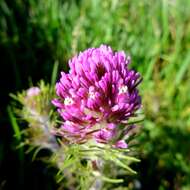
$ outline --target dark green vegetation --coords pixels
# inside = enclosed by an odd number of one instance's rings
[[[35,84],[40,79],[44,79],[49,82],[51,78],[52,69],[55,62],[59,62],[59,69],[67,70],[67,60],[77,52],[93,46],[98,46],[102,43],[108,44],[117,50],[124,50],[132,56],[132,66],[141,73],[144,79],[140,89],[143,100],[144,110],[146,117],[138,138],[139,156],[141,163],[136,166],[137,176],[126,176],[126,183],[121,185],[130,184],[123,189],[135,189],[134,180],[140,181],[141,189],[166,190],[170,189],[185,190],[190,190],[190,59],[190,0],[106,0],[39,0],[0,0],[0,50],[1,60],[0,78],[1,96],[0,101],[1,105],[0,110],[0,189],[9,189],[11,184],[17,189],[55,189],[57,185],[53,184],[54,172],[46,168],[45,164],[37,161],[31,163],[31,155],[25,155],[20,151],[14,149],[18,145],[19,137],[13,138],[13,132],[6,109],[10,99],[7,94],[27,87],[31,80]]]

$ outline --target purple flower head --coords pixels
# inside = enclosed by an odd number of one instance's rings
[[[79,143],[85,142],[89,139],[94,139],[98,142],[103,143],[108,143],[117,135],[117,125],[129,119],[141,106],[141,99],[138,93],[137,86],[140,82],[140,74],[128,68],[128,64],[130,63],[130,57],[125,55],[124,51],[115,52],[108,46],[102,45],[98,48],[91,48],[86,50],[73,58],[69,62],[70,70],[68,74],[62,72],[60,80],[56,85],[56,92],[59,97],[51,102],[58,108],[58,112],[65,122],[64,123],[59,130],[62,136],[71,141]],[[124,145],[124,141],[120,141],[114,145],[123,148],[128,146]]]

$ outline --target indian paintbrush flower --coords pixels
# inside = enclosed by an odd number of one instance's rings
[[[102,45],[98,48],[92,48],[88,49],[73,58],[69,61],[70,70],[68,74],[61,72],[61,77],[59,81],[56,85],[56,93],[58,97],[51,102],[58,108],[59,115],[63,118],[63,123],[57,132],[60,135],[70,143],[83,143],[93,139],[100,143],[112,143],[113,147],[123,148],[127,148],[127,144],[124,140],[119,138],[120,129],[118,126],[121,124],[125,125],[126,121],[128,121],[130,117],[134,116],[136,111],[141,107],[141,99],[138,92],[137,86],[141,80],[140,74],[128,68],[130,61],[130,57],[126,55],[123,51],[114,52],[109,46]],[[121,129],[127,131],[128,127],[127,126]]]

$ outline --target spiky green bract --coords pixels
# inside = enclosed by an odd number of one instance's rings
[[[53,113],[52,106],[50,100],[54,95],[54,91],[53,90],[49,85],[44,85],[46,84],[42,81],[41,80],[38,87],[32,87],[25,91],[16,95],[11,94],[11,97],[15,99],[16,101],[20,103],[19,109],[18,106],[14,107],[14,111],[18,116],[21,123],[25,122],[29,123],[27,128],[22,130],[22,134],[26,137],[25,141],[22,143],[31,145],[33,147],[37,147],[53,149],[57,148],[57,143],[55,137],[50,133],[51,129],[55,123],[55,113]]]
[[[128,166],[133,162],[138,162],[139,160],[129,155],[129,149],[119,149],[113,148],[107,144],[103,145],[101,144],[97,145],[95,142],[90,142],[86,144],[80,144],[82,145],[76,144],[66,145],[62,144],[61,148],[54,154],[51,161],[57,164],[60,170],[57,175],[57,180],[61,182],[64,178],[69,179],[66,183],[70,186],[78,186],[78,188],[83,190],[92,188],[96,183],[100,183],[102,189],[105,182],[114,183],[122,183],[124,179],[118,178],[118,174],[123,174],[127,175],[136,174],[136,172]]]

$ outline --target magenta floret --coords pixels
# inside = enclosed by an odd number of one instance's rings
[[[60,80],[56,85],[56,92],[59,97],[51,102],[58,108],[59,115],[63,118],[64,123],[59,130],[59,133],[64,137],[72,142],[80,143],[85,142],[89,139],[94,139],[100,143],[109,143],[116,137],[118,129],[117,128],[118,124],[128,120],[141,106],[141,99],[138,92],[137,87],[141,80],[140,74],[128,68],[130,61],[130,57],[126,55],[123,51],[115,52],[108,46],[102,45],[98,48],[91,48],[86,50],[73,58],[69,62],[70,70],[68,74],[62,72]],[[115,146],[119,148],[126,148],[127,146],[122,139],[118,139],[118,142],[115,142]]]

